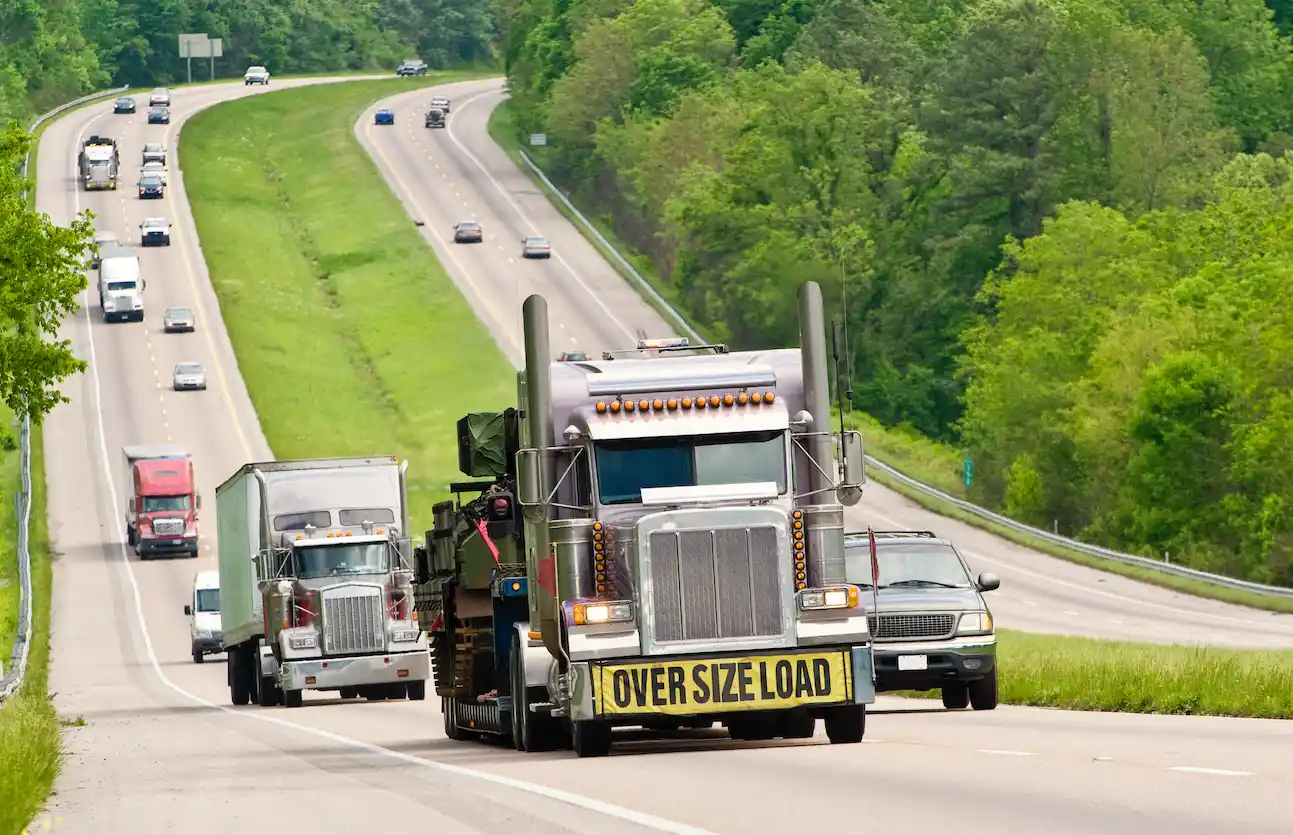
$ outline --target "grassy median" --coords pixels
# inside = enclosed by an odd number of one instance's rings
[[[998,633],[999,691],[1001,703],[1079,710],[1293,719],[1293,651],[1252,651],[1160,645],[1034,634],[1003,630]],[[901,694],[938,699],[939,691]]]
[[[867,477],[899,493],[932,512],[970,524],[1024,546],[1058,558],[1193,595],[1276,612],[1293,613],[1293,600],[1223,587],[1095,557],[1031,536],[963,511],[942,500],[906,486],[884,472],[869,469]],[[862,432],[868,453],[901,473],[959,499],[974,501],[962,480],[963,455],[950,445],[934,441],[907,427],[887,427],[864,412],[854,410],[845,420],[849,427]],[[522,150],[540,167],[544,167],[546,148],[527,146],[516,123],[509,100],[496,107],[487,126],[491,137],[550,199],[554,207],[599,250],[618,271],[627,274],[601,243],[596,240],[521,158]],[[608,217],[592,211],[575,195],[566,195],[597,230],[668,302],[679,308],[676,288],[658,275],[652,261],[618,238]]]
[[[377,99],[464,76],[430,76],[405,80],[361,81],[277,91],[216,106],[195,116],[185,126],[179,156],[201,244],[242,373],[275,456],[282,459],[391,453],[408,458],[413,531],[431,526],[431,505],[445,497],[447,482],[465,479],[458,471],[455,423],[465,412],[503,409],[515,400],[515,374],[485,327],[476,318],[353,134],[359,114]]]

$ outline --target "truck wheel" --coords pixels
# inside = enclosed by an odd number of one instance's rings
[[[249,666],[246,662],[247,652],[243,649],[236,649],[229,653],[228,663],[231,698],[232,705],[243,706],[249,704],[251,695],[250,686]]]
[[[591,757],[603,757],[608,755],[612,746],[611,724],[601,720],[572,722],[573,747],[578,757],[582,758]]]
[[[971,706],[975,711],[986,710],[994,710],[998,703],[997,671],[995,667],[987,678],[971,683],[968,688],[968,695]]]
[[[303,702],[303,690],[288,690],[283,692],[283,703],[286,708],[298,708],[302,706]]]
[[[192,659],[195,664],[202,664],[204,661],[204,656],[201,650],[195,647],[192,650]]]
[[[944,707],[950,710],[957,710],[966,708],[969,702],[969,694],[968,687],[963,684],[956,684],[942,688],[941,694]]]
[[[865,705],[846,705],[830,709],[826,714],[825,721],[825,727],[828,738],[832,744],[847,744],[860,743],[864,737],[866,718]]]
[[[279,703],[280,691],[272,678],[259,675],[260,670],[256,669],[256,698],[259,705],[265,707],[273,707]],[[254,657],[254,664],[259,667],[259,657]]]
[[[777,734],[778,728],[778,718],[776,714],[759,712],[751,714],[740,715],[732,718],[726,723],[732,740],[748,741],[772,740]]]
[[[467,734],[461,729],[457,725],[454,719],[455,700],[449,697],[442,697],[442,711],[445,736],[452,740],[459,741],[467,738]]]
[[[134,527],[127,525],[126,532],[127,544],[132,547],[136,545],[135,532]]]
[[[353,699],[358,698],[359,692],[357,687],[341,687],[339,693],[340,699]]]
[[[370,701],[385,701],[388,697],[388,692],[382,685],[370,685],[361,691],[363,696]]]
[[[806,708],[796,708],[784,712],[778,718],[778,735],[785,739],[805,739],[813,737],[816,729],[816,719]]]
[[[414,701],[421,701],[426,699],[426,680],[421,680],[407,683],[407,699]]]
[[[549,751],[564,747],[563,729],[559,720],[546,713],[534,713],[529,711],[529,693],[525,683],[524,664],[519,636],[514,634],[509,659],[509,689],[512,696],[512,732],[514,748],[519,751]]]

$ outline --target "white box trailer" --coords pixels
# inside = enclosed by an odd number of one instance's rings
[[[216,489],[222,624],[228,657],[228,679],[232,703],[299,706],[305,690],[338,690],[343,697],[423,699],[430,668],[427,640],[413,613],[411,543],[408,537],[406,463],[393,455],[253,463],[244,466]]]

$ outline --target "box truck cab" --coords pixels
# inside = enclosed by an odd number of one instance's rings
[[[139,258],[132,249],[119,248],[105,254],[100,263],[98,289],[103,318],[105,322],[117,319],[124,321],[143,321],[145,313],[143,295],[145,284],[141,274]]]
[[[196,558],[198,551],[198,512],[200,505],[191,456],[182,448],[171,445],[123,446],[123,454],[127,484],[126,533],[127,541],[142,560],[156,555],[181,553]]]
[[[217,654],[224,651],[220,611],[220,599],[219,574],[217,570],[206,570],[197,573],[194,580],[190,603],[185,605],[184,612],[190,622],[191,650],[194,663],[202,663],[206,654]]]

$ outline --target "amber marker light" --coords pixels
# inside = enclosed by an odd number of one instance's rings
[[[775,401],[775,396],[773,392],[767,392],[764,396],[764,402],[767,404],[771,404]]]
[[[676,410],[679,404],[677,399],[670,398],[667,402],[667,408],[671,411]]]
[[[707,400],[703,397],[697,397],[695,402],[696,408],[701,409],[706,408],[707,404]]]
[[[657,399],[652,402],[652,409],[656,411],[661,411],[664,407],[664,401],[660,399]]]
[[[760,404],[762,401],[762,393],[756,392],[751,395],[751,399],[752,403],[756,404]]]
[[[604,402],[598,402],[596,405],[596,409],[597,413],[602,414],[606,413],[607,409],[607,404]]]
[[[692,398],[688,397],[684,397],[681,402],[682,408],[689,409],[693,407],[693,402]]]
[[[737,396],[737,401],[740,405],[744,406],[748,404],[750,399],[746,393],[742,393]]]
[[[612,413],[617,413],[621,410],[621,405],[619,401],[614,401],[609,404],[609,408]]]
[[[635,411],[637,405],[635,401],[628,400],[624,402],[623,406],[626,412],[631,412]]]
[[[733,406],[735,402],[735,398],[730,394],[728,394],[723,397],[722,402],[725,407],[729,407]]]
[[[638,406],[639,410],[644,412],[649,410],[650,406],[650,402],[644,399],[639,401]]]
[[[709,405],[715,408],[719,407],[721,401],[718,395],[714,395],[709,398]]]

